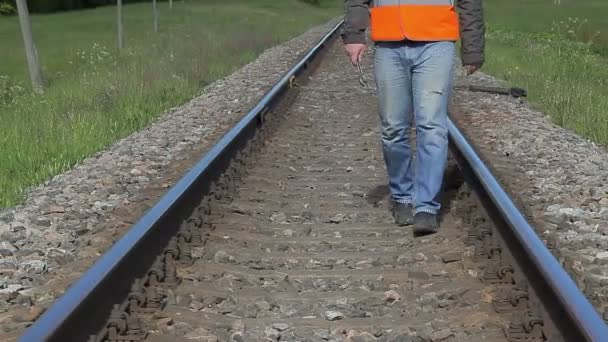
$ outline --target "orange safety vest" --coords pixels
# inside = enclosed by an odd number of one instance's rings
[[[406,39],[416,41],[455,41],[459,39],[459,27],[458,16],[454,7],[454,0],[374,0],[370,9],[371,19],[370,25],[372,41],[398,41]]]

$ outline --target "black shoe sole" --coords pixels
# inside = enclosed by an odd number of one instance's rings
[[[411,222],[407,221],[409,222],[396,222],[394,223],[401,227],[405,226],[409,226],[413,225],[413,221]]]
[[[438,232],[438,228],[434,227],[416,227],[414,230],[414,234],[417,236],[422,236],[427,235],[434,234]]]

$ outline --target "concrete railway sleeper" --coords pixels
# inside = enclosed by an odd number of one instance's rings
[[[450,128],[452,158],[446,177],[440,233],[415,239],[409,227],[395,227],[389,214],[386,181],[378,138],[378,126],[373,95],[346,88],[340,93],[340,85],[357,79],[343,57],[339,44],[331,44],[340,23],[272,89],[268,95],[155,206],[52,307],[22,337],[22,341],[454,341],[600,341],[608,335],[605,324],[560,267],[550,258],[550,252],[530,236],[520,214],[514,218],[503,194],[455,125]],[[309,91],[323,86],[337,90],[330,92]]]

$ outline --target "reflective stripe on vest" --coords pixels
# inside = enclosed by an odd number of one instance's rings
[[[459,39],[459,28],[458,17],[454,7],[454,0],[376,0],[370,10],[371,16],[371,38],[375,41],[398,41],[406,39],[417,41],[437,41],[448,40],[455,41]]]

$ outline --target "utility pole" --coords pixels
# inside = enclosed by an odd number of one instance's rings
[[[42,73],[32,35],[30,18],[26,0],[16,0],[16,2],[20,24],[29,71],[33,89],[38,93],[42,93],[44,90],[44,86]]]
[[[158,32],[158,13],[157,4],[157,0],[153,0],[153,4],[154,28],[154,32]]]
[[[117,0],[117,19],[118,49],[122,50],[124,45],[123,36],[124,38],[123,31],[123,26],[122,5],[122,0]]]

